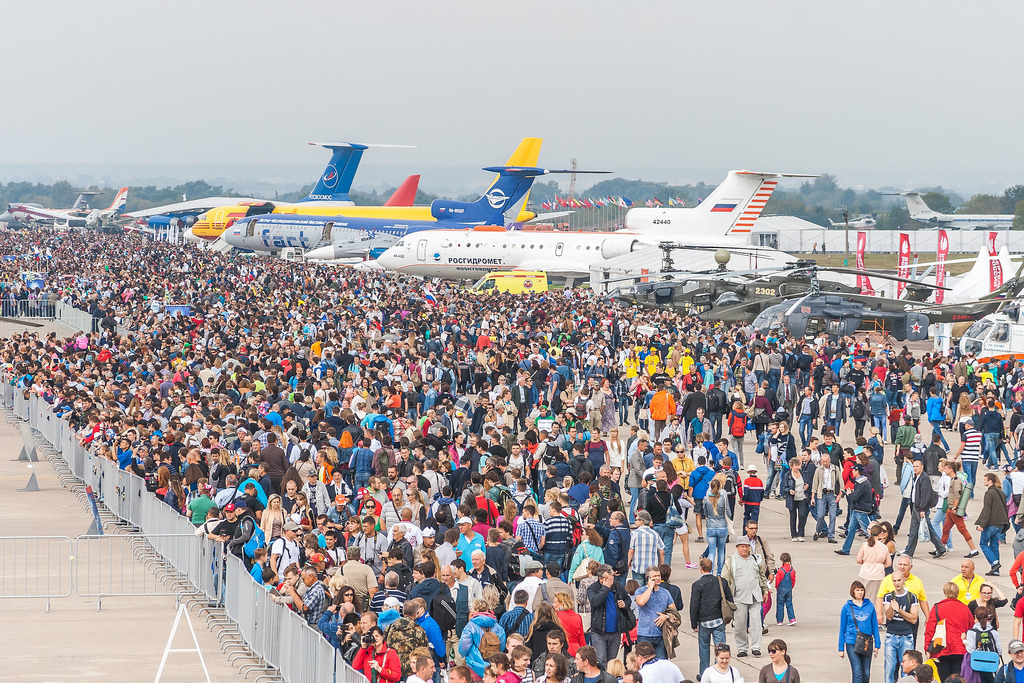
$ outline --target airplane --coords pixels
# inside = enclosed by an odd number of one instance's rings
[[[876,221],[874,217],[868,214],[863,214],[850,218],[848,225],[849,229],[874,229],[876,226]],[[847,228],[846,221],[836,222],[828,219],[831,226],[838,228]]]
[[[905,192],[898,195],[903,196],[912,220],[932,225],[968,229],[982,229],[1011,228],[1014,218],[1013,214],[946,214],[937,212],[929,208],[918,192]]]
[[[180,228],[191,228],[197,223],[201,224],[201,230],[207,230],[205,221],[220,222],[217,226],[200,235],[192,231],[194,236],[210,240],[216,239],[224,229],[228,213],[233,212],[242,218],[253,207],[268,207],[270,211],[276,206],[283,206],[287,204],[257,198],[233,197],[209,197],[197,200],[189,200],[135,211],[125,215],[129,218],[147,218],[151,229],[176,225]],[[353,206],[348,194],[363,152],[370,147],[408,147],[401,145],[384,145],[341,142],[310,143],[331,150],[332,154],[328,164],[307,197],[295,203],[308,206]],[[202,214],[211,214],[207,218],[203,219]]]
[[[483,169],[497,174],[497,179],[479,199],[471,202],[437,199],[428,208],[430,219],[410,221],[399,218],[378,218],[343,215],[331,217],[278,215],[274,214],[236,223],[234,228],[225,237],[226,243],[238,246],[258,240],[264,248],[279,249],[291,246],[307,249],[304,256],[308,260],[330,260],[350,258],[382,252],[404,236],[422,231],[457,230],[473,226],[483,229],[505,230],[507,212],[518,215],[536,177],[553,173],[568,173],[573,171],[554,171],[533,167],[504,166]]]
[[[542,142],[541,138],[525,138],[511,155],[506,166],[485,169],[497,174],[481,199],[475,202],[456,202],[437,200],[429,206],[397,206],[391,201],[383,207],[344,207],[328,211],[318,208],[297,205],[268,210],[263,207],[250,207],[244,215],[232,219],[231,227],[223,233],[224,241],[233,247],[261,251],[276,251],[288,247],[307,250],[304,258],[316,260],[357,257],[384,250],[408,232],[426,229],[461,228],[477,223],[504,225],[506,216],[515,205],[518,220],[534,219],[534,214],[521,212],[534,178],[525,169],[535,169]],[[194,232],[205,234],[205,227],[198,222],[193,227]],[[520,175],[509,169],[524,169]]]
[[[35,203],[8,203],[7,211],[0,216],[0,220],[5,222],[11,219],[24,222],[29,221],[45,223],[50,223],[56,220],[67,221],[77,223],[72,227],[83,227],[100,223],[102,219],[121,214],[127,203],[128,187],[121,187],[109,207],[102,209],[91,209],[87,198],[104,193],[95,191],[85,191],[80,193],[76,201],[71,209],[57,209],[45,208]]]
[[[408,235],[378,257],[378,264],[385,268],[423,277],[457,279],[479,278],[492,271],[511,270],[545,271],[551,276],[565,279],[568,284],[589,274],[592,265],[639,250],[652,247],[670,237],[711,252],[724,246],[746,252],[751,263],[760,267],[781,266],[794,260],[788,254],[771,248],[752,248],[748,242],[748,234],[778,182],[782,177],[815,177],[806,175],[739,171],[730,171],[725,180],[699,205],[689,208],[635,208],[626,213],[624,230],[608,233],[579,232],[507,231],[486,226],[465,230],[434,230]]]

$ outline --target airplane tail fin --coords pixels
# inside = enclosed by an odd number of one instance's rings
[[[121,187],[111,204],[107,209],[107,213],[118,214],[122,213],[126,206],[128,193],[128,187]]]
[[[812,178],[816,175],[740,171],[730,171],[724,181],[695,207],[675,209],[647,208],[630,209],[626,225],[640,231],[665,232],[657,216],[671,212],[689,212],[685,215],[700,219],[701,236],[710,237],[738,236],[744,237],[750,233],[754,223],[760,215],[779,181],[785,177]]]
[[[413,206],[418,189],[418,185],[421,175],[409,175],[403,182],[385,202],[383,206],[392,207],[404,207]]]
[[[930,209],[919,193],[915,192],[907,192],[900,194],[904,199],[909,212],[912,218],[916,215],[928,215],[936,213]]]
[[[545,174],[547,170],[534,167],[513,167],[490,167],[483,170],[497,173],[497,179],[478,200],[471,202],[444,200],[435,200],[431,205],[431,213],[437,220],[456,220],[460,222],[473,222],[489,225],[505,225],[505,214],[514,207],[521,206],[521,201],[529,191],[536,177]],[[516,208],[517,217],[519,212]]]
[[[368,148],[367,144],[343,143],[309,143],[317,144],[331,150],[332,154],[328,164],[310,193],[303,201],[349,201],[349,191],[364,150]]]

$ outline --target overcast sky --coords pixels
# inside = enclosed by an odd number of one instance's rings
[[[844,185],[944,186],[997,191],[1024,180],[1019,118],[1024,96],[1018,87],[1024,44],[1019,38],[1024,3],[1004,2],[986,7],[960,2],[660,2],[563,2],[520,0],[513,2],[26,2],[5,4],[2,50],[5,87],[0,168],[4,181],[29,165],[138,169],[174,168],[199,177],[210,167],[251,168],[250,177],[315,178],[326,159],[306,141],[346,140],[417,145],[417,149],[368,152],[355,185],[401,179],[402,172],[449,167],[482,186],[489,178],[478,167],[502,163],[524,135],[544,137],[541,165],[562,168],[575,156],[583,168],[611,169],[626,177],[677,182],[718,181],[728,169],[834,173]],[[422,186],[437,191],[436,182],[424,171]]]

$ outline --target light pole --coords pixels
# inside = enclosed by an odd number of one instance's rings
[[[843,214],[845,226],[845,250],[847,255],[851,254],[850,253],[849,224],[849,212],[848,208],[844,206],[842,210],[843,210]]]

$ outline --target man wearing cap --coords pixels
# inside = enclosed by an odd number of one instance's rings
[[[847,530],[846,539],[841,550],[836,550],[835,553],[841,555],[848,555],[859,528],[867,535],[869,531],[869,516],[875,507],[874,494],[870,481],[864,473],[864,466],[858,463],[853,465],[854,485],[849,495],[849,502],[851,513],[851,520]]]
[[[525,562],[523,580],[516,584],[514,592],[520,590],[526,591],[528,595],[528,600],[527,605],[534,605],[536,596],[544,580],[541,576],[543,568],[540,562],[530,559]],[[508,609],[513,609],[512,598],[511,594],[508,603]]]
[[[996,671],[994,683],[1024,683],[1024,642],[1018,639],[1012,639],[1008,645],[1008,652],[1010,656],[1010,661],[1004,664]]]
[[[298,563],[300,558],[300,548],[296,540],[297,532],[301,529],[300,525],[290,520],[284,525],[282,537],[278,538],[270,547],[270,568],[279,575],[287,567],[293,563]]]
[[[457,556],[465,562],[468,567],[471,563],[472,555],[473,550],[479,550],[486,553],[485,542],[483,536],[473,530],[473,521],[468,517],[463,517],[459,518],[456,522],[460,535],[456,548]]]
[[[344,531],[347,520],[352,516],[352,512],[348,504],[349,500],[346,494],[339,493],[334,499],[334,505],[328,508],[326,512],[329,522],[328,526],[340,532]]]
[[[736,541],[736,552],[727,558],[721,577],[728,583],[737,606],[734,618],[735,638],[739,657],[746,657],[749,649],[754,656],[760,656],[762,631],[761,618],[761,605],[770,595],[765,577],[757,560],[753,555],[751,542],[743,535]]]

